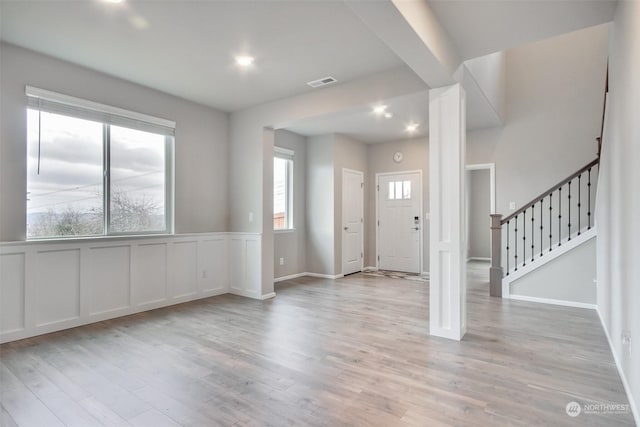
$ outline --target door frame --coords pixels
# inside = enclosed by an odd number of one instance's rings
[[[345,246],[346,248],[345,239],[346,235],[344,232],[345,223],[344,218],[344,199],[345,187],[344,185],[345,179],[344,180],[345,172],[358,174],[361,178],[362,186],[361,184],[362,202],[360,209],[360,213],[362,220],[360,224],[361,246],[360,271],[364,270],[364,211],[365,199],[364,184],[365,182],[364,173],[365,172],[347,168],[342,168],[342,194],[340,219],[341,223],[340,231],[341,235],[341,245],[342,249],[341,254],[341,271],[344,276],[345,269]]]
[[[419,184],[420,182],[419,202],[420,214],[422,218],[420,225],[419,242],[419,273],[421,276],[424,272],[423,258],[424,256],[424,232],[426,221],[423,202],[423,194],[424,190],[423,173],[422,169],[412,170],[380,173],[376,173],[375,178],[375,206],[376,218],[375,216],[376,240],[375,242],[376,248],[375,258],[376,262],[376,269],[379,269],[379,250],[380,246],[379,229],[379,193],[380,195],[379,180],[381,176],[388,176],[408,174],[418,174]]]
[[[495,167],[495,163],[486,163],[482,164],[471,164],[465,165],[465,171],[479,170],[483,170],[488,169],[490,174],[490,213],[495,215],[496,211],[496,190]]]
[[[489,176],[490,180],[489,184],[490,190],[490,214],[496,214],[496,190],[495,167],[495,163],[483,163],[481,164],[471,164],[465,165],[465,174],[470,171],[477,170],[489,170]],[[469,237],[469,229],[465,225],[466,231],[466,240],[468,243]],[[490,245],[490,256],[489,260],[491,260],[492,255],[492,245]],[[468,212],[467,213],[468,205],[465,209],[465,218],[467,218]],[[489,228],[487,233],[491,234],[491,230]]]

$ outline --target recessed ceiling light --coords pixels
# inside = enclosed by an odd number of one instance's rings
[[[387,105],[379,105],[373,108],[373,112],[380,115],[384,113],[387,108]]]
[[[393,114],[389,112],[388,112],[384,114],[384,117],[388,119],[393,117]]]
[[[420,125],[416,123],[412,123],[407,125],[405,130],[408,132],[412,132],[416,131],[419,126]]]
[[[255,60],[255,58],[250,56],[242,55],[240,56],[236,56],[235,58],[236,64],[243,67],[247,67],[253,64]]]
[[[125,1],[123,0],[103,0],[104,2],[108,3],[117,4],[122,3]]]

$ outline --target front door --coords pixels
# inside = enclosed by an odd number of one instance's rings
[[[422,227],[422,220],[421,216],[422,204],[421,197],[422,193],[421,172],[408,172],[404,173],[379,175],[377,188],[378,198],[378,268],[384,270],[420,273],[420,235]]]

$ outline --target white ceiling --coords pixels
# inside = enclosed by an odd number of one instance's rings
[[[426,88],[425,91],[382,101],[374,105],[365,105],[350,109],[298,121],[286,127],[287,130],[306,136],[313,136],[334,133],[343,134],[366,143],[375,143],[386,142],[414,137],[426,136],[428,129],[428,94]],[[389,118],[373,113],[373,107],[380,104],[387,105],[387,111],[393,114],[393,117]],[[410,123],[419,123],[420,125],[416,131],[412,133],[405,132],[405,126]]]
[[[231,111],[315,90],[308,87],[306,82],[330,75],[344,82],[403,65],[402,61],[363,24],[342,1],[157,1],[127,0],[120,4],[108,4],[101,0],[17,1],[0,1],[0,37],[5,41],[66,60],[149,87],[225,111]],[[427,0],[464,60],[609,21],[615,10],[615,0]],[[406,138],[405,123],[414,121],[422,124],[412,136],[425,136],[428,126],[428,104],[426,92],[383,101],[395,115],[392,119],[372,117],[370,104],[298,122],[286,128],[304,135],[341,133],[372,143]],[[470,129],[491,125],[483,106],[469,93],[468,125]],[[238,70],[232,58],[239,53],[256,56],[256,64],[251,70]]]
[[[402,65],[398,57],[377,38],[342,2],[242,1],[146,1],[128,0],[119,4],[110,4],[103,1],[62,1],[1,1],[0,32],[2,40],[94,69],[168,93],[227,111],[231,111],[313,90],[305,82],[331,75],[342,82]],[[256,57],[255,66],[249,70],[239,70],[232,59],[239,54],[248,54]]]
[[[474,58],[562,34],[611,21],[614,16],[617,0],[427,0],[433,11],[451,38],[463,60]]]

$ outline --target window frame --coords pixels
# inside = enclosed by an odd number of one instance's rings
[[[175,165],[175,132],[176,122],[144,114],[86,100],[26,85],[25,90],[27,97],[26,111],[32,109],[79,119],[98,121],[102,124],[103,196],[103,233],[96,235],[73,235],[30,237],[26,234],[26,241],[87,239],[100,239],[112,237],[128,237],[158,235],[174,235]],[[111,230],[111,157],[111,138],[110,131],[112,125],[152,133],[164,135],[164,206],[165,228],[161,230],[143,230],[116,232]]]
[[[274,147],[274,160],[278,158],[286,161],[285,180],[285,228],[273,228],[275,233],[291,232],[295,230],[293,215],[293,201],[294,197],[293,192],[293,183],[294,161],[295,154],[294,150],[278,147]],[[273,184],[275,189],[275,180]]]

